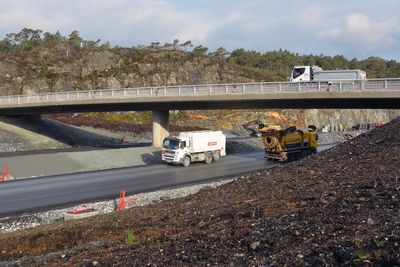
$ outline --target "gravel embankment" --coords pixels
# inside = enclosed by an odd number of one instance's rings
[[[53,223],[59,221],[63,221],[63,217],[66,212],[78,207],[92,207],[101,214],[109,213],[115,211],[119,201],[119,196],[116,194],[116,198],[111,200],[88,203],[84,203],[66,208],[34,213],[26,213],[19,216],[13,216],[0,218],[0,234],[3,233],[13,232],[17,230],[25,229],[35,227],[41,225]],[[125,199],[136,199],[136,200],[127,204],[127,208],[138,206],[143,206],[158,203],[166,200],[184,197],[195,193],[202,189],[209,188],[213,188],[232,181],[231,179],[220,181],[200,184],[170,189],[132,195],[127,195]]]
[[[1,121],[0,122],[0,152],[11,152],[32,150],[53,149],[64,149],[69,147],[69,146],[57,140],[46,135],[42,131],[42,127],[35,125],[25,125],[25,128],[15,125]]]
[[[399,188],[398,183],[400,154],[400,119],[325,151],[298,161],[265,170],[252,172],[221,186],[206,189],[182,199],[165,200],[160,203],[100,216],[95,219],[76,222],[58,223],[25,231],[1,235],[0,240],[4,253],[0,254],[0,261],[41,266],[48,264],[57,265],[151,266],[204,266],[208,265],[239,266],[283,266],[287,265],[304,266],[400,266],[399,255],[400,234],[398,221],[399,209]],[[95,242],[103,242],[105,246],[90,247]],[[45,258],[52,253],[58,253],[56,257]],[[78,250],[83,245],[89,246]]]

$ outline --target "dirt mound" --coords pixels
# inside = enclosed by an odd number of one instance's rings
[[[152,132],[152,127],[151,123],[138,123],[118,122],[107,120],[99,114],[93,116],[89,118],[81,115],[67,114],[59,114],[55,115],[47,115],[48,118],[56,120],[64,123],[69,125],[80,126],[87,126],[95,128],[99,128],[108,130],[116,132],[130,132],[139,135],[148,132]],[[170,132],[190,131],[199,130],[204,130],[205,128],[198,127],[192,126],[188,126],[170,125]]]
[[[140,207],[106,216],[99,216],[92,220],[57,224],[0,236],[0,261],[18,261],[22,264],[95,264],[131,266],[228,265],[238,266],[281,265],[351,265],[355,264],[400,265],[400,226],[399,222],[400,176],[400,119],[386,125],[329,150],[302,160],[264,171],[251,173],[221,187],[203,190],[199,193],[182,199],[166,201],[154,206]],[[102,246],[92,246],[93,242],[101,242]],[[29,256],[47,254],[34,258]]]

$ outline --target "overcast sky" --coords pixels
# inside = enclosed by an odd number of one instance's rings
[[[240,48],[262,52],[281,49],[285,49],[302,54],[320,54],[331,55],[342,54],[349,58],[363,59],[372,56],[400,60],[400,0],[394,0],[278,0],[142,0],[0,0],[0,37],[4,38],[7,33],[18,32],[24,27],[52,32],[60,31],[63,35],[67,35],[73,30],[78,30],[83,39],[109,41],[112,45],[129,46],[159,42],[171,42],[175,39],[182,41],[191,40],[194,45],[204,45],[212,51],[222,46],[229,51]]]

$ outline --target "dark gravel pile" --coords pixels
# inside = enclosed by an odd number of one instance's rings
[[[152,124],[148,123],[144,124],[140,123],[117,122],[111,121],[105,119],[99,115],[94,116],[89,118],[81,115],[75,116],[72,114],[56,114],[54,115],[47,115],[48,118],[62,122],[69,125],[80,126],[87,126],[95,128],[99,128],[108,130],[113,131],[126,132],[130,132],[135,134],[140,135],[146,132],[152,132]],[[172,124],[170,127],[170,132],[192,131],[199,130],[203,130],[206,128],[187,126],[181,126]]]
[[[299,161],[262,171],[248,174],[217,188],[204,189],[197,194],[176,200],[168,200],[154,206],[140,207],[85,221],[53,225],[13,234],[6,234],[0,237],[0,260],[7,261],[23,260],[19,263],[41,266],[45,264],[63,265],[171,266],[215,265],[230,266],[277,266],[288,265],[303,266],[340,265],[387,266],[400,265],[400,134],[400,120],[398,119],[380,128],[359,136],[332,149]],[[97,241],[102,241],[104,246],[93,248],[89,245],[83,249],[72,249]],[[55,251],[61,256],[47,257]]]

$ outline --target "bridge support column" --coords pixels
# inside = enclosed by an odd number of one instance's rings
[[[152,114],[152,136],[153,136],[152,140],[153,146],[158,147],[162,147],[162,143],[164,138],[168,136],[169,134],[168,129],[169,131],[169,110],[164,110],[160,111],[153,111]]]

